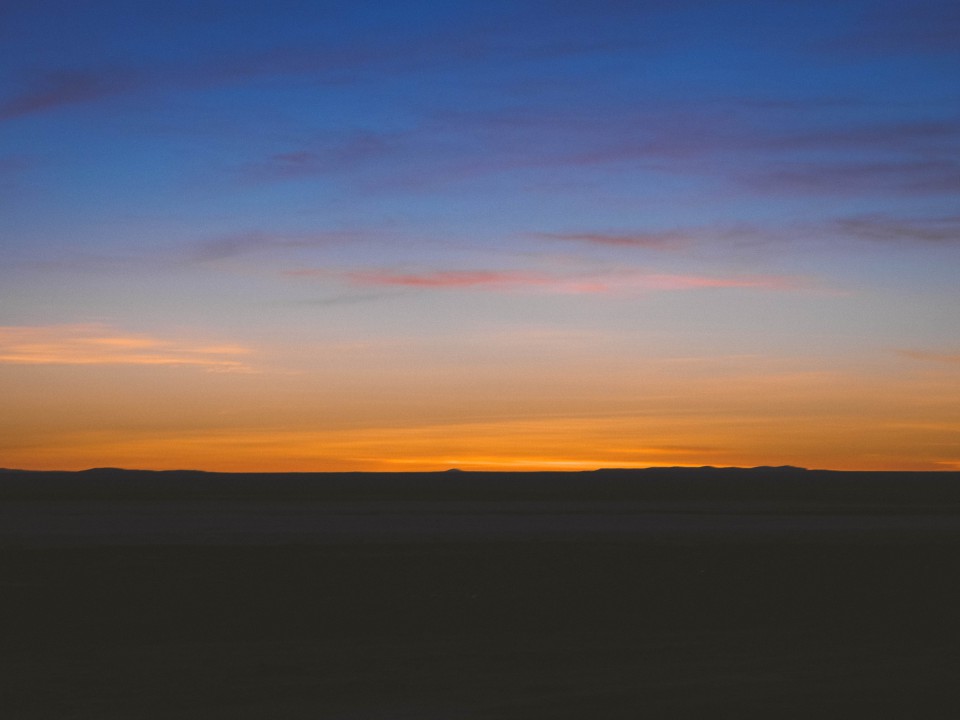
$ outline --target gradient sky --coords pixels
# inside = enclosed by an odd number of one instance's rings
[[[954,0],[778,0],[282,2],[5,0],[0,15],[0,466],[50,470],[103,466],[252,470],[580,469],[609,466],[790,464],[841,469],[960,469],[960,5]]]

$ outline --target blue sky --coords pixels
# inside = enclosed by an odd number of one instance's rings
[[[163,374],[185,403],[212,370],[243,367],[209,402],[229,406],[239,421],[204,420],[204,432],[310,436],[330,429],[385,433],[489,423],[477,437],[500,437],[511,452],[476,464],[591,463],[586,447],[572,460],[545,451],[518,458],[507,422],[559,422],[571,434],[585,413],[643,441],[649,407],[668,408],[656,364],[674,357],[670,397],[694,419],[676,434],[688,437],[725,418],[747,424],[765,446],[719,439],[713,461],[940,468],[960,462],[960,419],[948,406],[958,389],[960,226],[960,10],[953,2],[249,2],[41,2],[6,2],[0,15],[0,383],[22,385],[25,372],[51,375],[19,400],[29,420],[8,443],[9,464],[81,464],[82,432],[157,431],[129,413],[173,412],[146,399],[108,425],[50,431],[37,409],[51,401],[43,389],[78,371],[96,384],[122,367],[133,373],[103,397],[126,408]],[[838,442],[826,433],[798,449],[776,444],[781,407],[769,398],[770,372],[792,389],[800,373],[821,374],[816,398],[865,383],[860,400],[837,400],[848,425],[864,422],[855,447],[822,456],[814,448]],[[239,399],[268,397],[296,375],[303,395],[345,386],[322,419],[296,404],[265,421]],[[369,459],[320,453],[321,440],[282,443],[297,468],[371,467]],[[884,454],[900,417],[937,429],[907,448]],[[82,348],[148,347],[163,355],[88,354]],[[128,449],[99,450],[144,465],[158,460]],[[414,467],[439,467],[458,456],[420,454]],[[469,380],[433,385],[419,376],[449,377],[453,366]],[[491,399],[505,388],[517,399],[508,412]],[[730,358],[737,358],[742,385],[728,384]],[[715,384],[716,402],[705,398],[696,378]],[[891,400],[882,412],[868,399],[878,394]],[[208,363],[208,348],[234,348]],[[611,451],[604,463],[636,461]],[[663,462],[686,464],[681,450]]]

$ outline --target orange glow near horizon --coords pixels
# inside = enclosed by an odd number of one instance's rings
[[[4,465],[25,469],[79,470],[99,466],[115,466],[136,469],[194,469],[229,472],[436,471],[457,468],[465,470],[588,470],[606,467],[631,468],[678,466],[746,466],[790,464],[813,468],[848,470],[951,470],[960,467],[957,456],[911,457],[911,448],[928,430],[891,425],[874,429],[878,436],[867,444],[855,429],[836,422],[818,432],[790,438],[790,425],[745,419],[708,421],[689,417],[666,426],[650,417],[607,419],[550,420],[402,428],[304,431],[244,430],[69,432],[32,445],[6,447]],[[824,434],[832,435],[834,441],[823,443]],[[695,440],[706,443],[700,446],[685,444]],[[942,436],[957,431],[950,427]]]
[[[172,340],[90,325],[0,329],[0,379],[7,391],[0,446],[0,468],[79,470],[95,466],[222,471],[434,471],[455,467],[467,470],[584,470],[606,467],[791,465],[846,470],[948,470],[960,467],[960,400],[955,363],[899,350],[848,371],[825,362],[750,354],[709,357],[638,357],[615,348],[567,342],[567,335],[532,334],[542,353],[534,354],[512,334],[483,338],[483,344],[421,346],[401,343],[342,343],[304,351],[324,364],[303,364],[292,349],[255,352],[230,343]]]

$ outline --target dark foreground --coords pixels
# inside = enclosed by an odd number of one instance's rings
[[[743,497],[746,482],[708,491],[632,490],[546,495],[542,486],[507,498],[458,491],[435,500],[398,490],[370,500],[329,491],[230,496],[211,491],[191,499],[142,491],[79,492],[60,501],[9,482],[0,519],[0,706],[3,718],[329,718],[338,720],[600,718],[960,718],[960,510],[951,479],[941,475],[936,490],[917,488],[890,495],[897,479],[886,477],[887,496],[853,491],[791,495],[780,503],[768,488]]]

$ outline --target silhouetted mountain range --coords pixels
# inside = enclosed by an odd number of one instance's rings
[[[489,472],[461,471],[394,473],[224,473],[189,470],[156,471],[97,468],[76,472],[4,470],[0,478],[0,499],[188,499],[357,501],[600,501],[665,502],[729,502],[800,503],[881,506],[920,506],[931,509],[960,503],[960,472],[864,472],[813,470],[789,466],[745,468],[708,466],[695,468],[604,469],[579,472]]]

